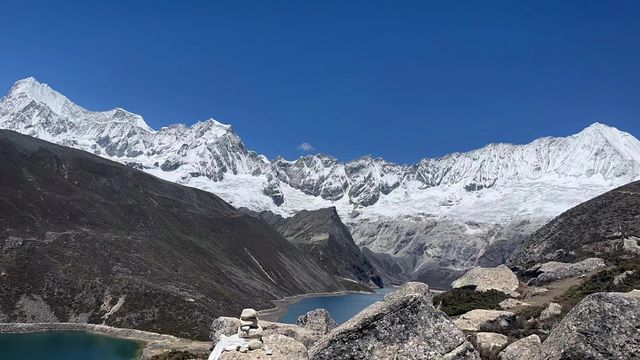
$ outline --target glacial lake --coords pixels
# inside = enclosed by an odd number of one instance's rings
[[[341,295],[322,296],[306,297],[295,303],[288,305],[287,312],[280,317],[279,322],[295,324],[299,316],[318,308],[323,308],[327,310],[335,321],[340,324],[346,321],[374,302],[382,300],[386,294],[393,292],[396,288],[385,288],[381,289],[376,289],[376,292],[371,294],[363,293],[356,293]]]
[[[114,338],[85,332],[67,331],[52,331],[46,332],[19,334],[0,334],[0,359],[5,360],[125,360],[138,359],[141,353],[142,344],[134,341]]]

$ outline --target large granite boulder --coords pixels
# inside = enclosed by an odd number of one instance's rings
[[[529,284],[538,285],[583,274],[606,267],[604,260],[597,258],[589,258],[582,261],[574,263],[568,263],[553,261],[536,265],[528,269],[527,273],[536,275],[535,277],[529,280]]]
[[[210,327],[210,337],[214,344],[218,342],[221,335],[230,336],[236,333],[238,329],[241,325],[241,320],[237,318],[229,317],[221,317],[214,319]]]
[[[276,334],[271,334],[263,337],[264,346],[262,348],[246,352],[232,351],[223,352],[219,358],[219,360],[256,360],[260,359],[279,360],[307,360],[309,359],[306,347],[301,343],[287,336]]]
[[[404,285],[393,293],[387,295],[384,300],[374,303],[345,323],[337,327],[319,341],[310,351],[310,359],[317,360],[350,359],[355,360],[375,359],[379,360],[394,359],[402,360],[413,359],[449,359],[453,360],[470,359],[480,359],[478,354],[462,333],[445,314],[433,307],[431,294],[426,284],[412,282]]]
[[[504,348],[508,343],[508,337],[502,334],[495,333],[491,332],[480,332],[475,335],[475,342],[477,350],[483,353],[488,353],[494,355]]]
[[[328,332],[337,327],[337,323],[332,319],[328,311],[324,309],[316,309],[298,317],[297,321],[297,325],[301,326],[304,328],[324,334],[328,333]]]
[[[466,272],[462,277],[452,282],[451,287],[454,288],[458,288],[468,286],[474,286],[477,291],[497,290],[516,298],[519,294],[517,290],[519,286],[519,281],[516,275],[506,265],[500,265],[500,266],[492,268],[475,267]]]
[[[259,323],[263,331],[263,335],[281,335],[289,337],[301,343],[307,347],[313,346],[325,333],[312,330],[297,325],[265,321],[260,319]],[[210,330],[210,337],[215,345],[219,340],[221,335],[231,336],[237,333],[238,329],[241,325],[241,319],[230,317],[219,317],[213,321]]]
[[[567,314],[553,330],[543,344],[543,359],[623,359],[640,358],[640,290],[635,290],[628,293],[598,293],[587,296]]]
[[[541,352],[541,339],[536,335],[531,335],[521,339],[512,343],[499,353],[498,358],[501,360],[539,360]]]
[[[455,318],[454,323],[459,329],[467,331],[499,331],[508,328],[513,325],[516,319],[515,313],[507,311],[493,310],[475,309],[461,315],[456,320]]]

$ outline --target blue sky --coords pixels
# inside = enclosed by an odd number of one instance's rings
[[[304,153],[302,143],[309,143],[315,150],[346,160],[369,154],[402,163],[480,147],[489,142],[525,143],[539,136],[572,134],[598,120],[640,137],[640,1],[628,1],[227,1],[14,1],[0,0],[0,89],[5,93],[14,81],[32,74],[90,110],[104,110],[119,106],[142,115],[154,129],[175,122],[190,123],[211,117],[234,126],[249,147],[270,157],[294,158]]]

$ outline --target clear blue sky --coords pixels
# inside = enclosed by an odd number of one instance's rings
[[[0,0],[0,86],[5,93],[15,80],[31,75],[53,86],[79,104],[95,111],[119,106],[142,115],[153,128],[177,122],[190,124],[211,117],[233,125],[249,147],[270,157],[281,155],[292,159],[302,154],[297,144],[309,142],[319,151],[346,160],[368,154],[403,163],[478,147],[490,142],[524,143],[543,135],[569,135],[598,120],[640,136],[640,1],[265,1],[56,1]]]

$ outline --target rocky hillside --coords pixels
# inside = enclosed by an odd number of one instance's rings
[[[607,254],[616,256],[621,255],[640,255],[640,180],[615,189],[577,206],[563,213],[532,234],[525,242],[508,260],[509,265],[520,265],[525,266],[541,260],[557,260],[573,262],[590,256]]]
[[[206,338],[211,319],[223,315],[238,313],[243,306],[271,307],[270,299],[302,293],[345,290],[335,277],[327,273],[312,259],[260,219],[240,213],[226,202],[211,193],[165,181],[137,170],[85,152],[53,144],[3,129],[0,133],[0,322],[89,322],[168,333],[190,338]]]
[[[322,154],[308,155],[294,160],[270,159],[248,148],[232,127],[211,119],[188,126],[178,124],[155,130],[149,127],[141,116],[119,108],[106,111],[88,111],[48,86],[32,78],[17,81],[0,101],[0,127],[87,151],[142,170],[167,180],[212,192],[233,205],[259,211],[267,210],[283,216],[291,216],[302,210],[313,210],[335,206],[342,220],[351,230],[356,243],[376,253],[388,254],[401,264],[411,278],[425,280],[437,278],[443,273],[502,261],[518,241],[566,209],[640,177],[640,142],[632,135],[608,126],[596,123],[574,135],[566,137],[544,137],[523,145],[493,144],[471,151],[451,154],[438,158],[425,158],[412,165],[401,165],[368,156],[346,162]]]
[[[344,285],[348,287],[361,288],[357,283],[372,284],[379,287],[383,287],[383,282],[377,271],[354,242],[349,230],[341,221],[335,208],[328,208],[311,211],[304,210],[289,218],[283,219],[275,225],[276,229],[285,237],[319,262],[326,271],[344,280]]]

